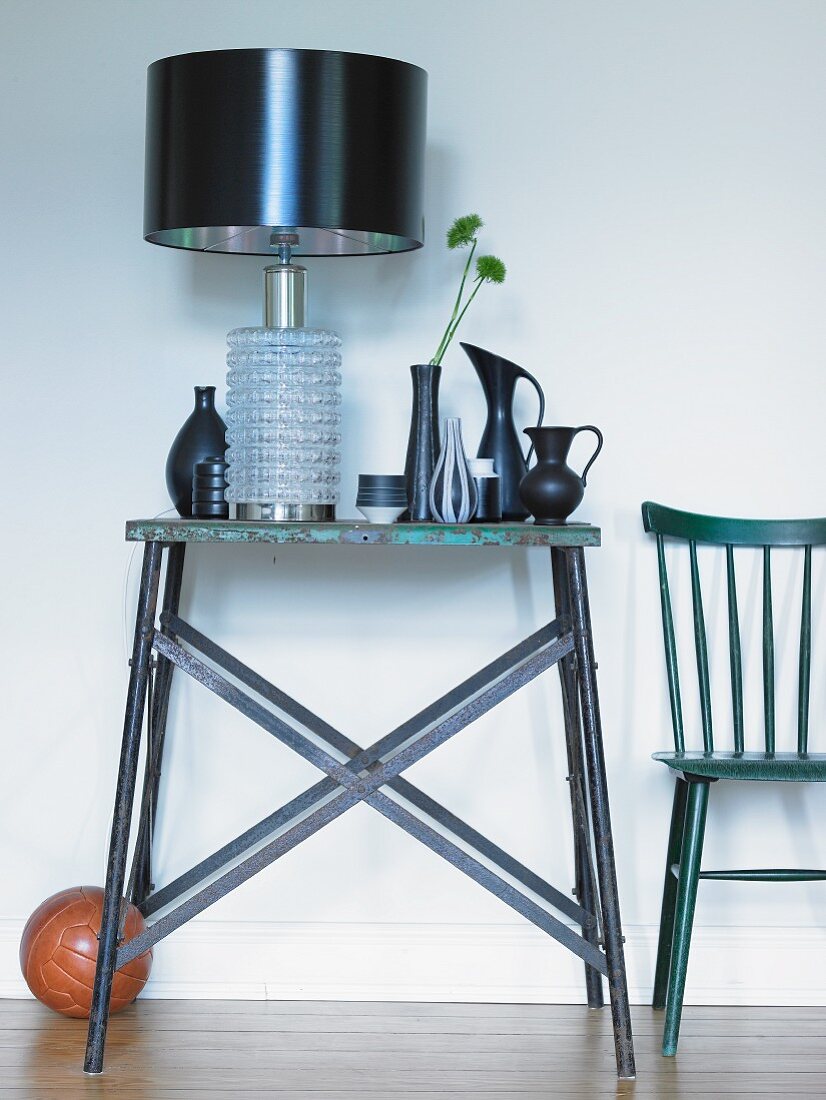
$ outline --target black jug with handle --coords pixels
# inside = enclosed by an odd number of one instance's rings
[[[545,397],[539,382],[524,368],[496,354],[471,344],[462,342],[462,346],[475,369],[481,383],[487,403],[487,419],[476,457],[493,459],[495,472],[499,478],[502,519],[513,521],[525,520],[529,513],[519,496],[519,485],[526,474],[533,447],[524,455],[513,417],[513,406],[516,384],[520,378],[526,379],[536,388],[539,398],[539,415],[536,427],[541,426],[544,415]]]
[[[580,504],[584,496],[588,471],[602,449],[603,437],[599,429],[590,424],[578,427],[552,426],[525,429],[536,450],[537,462],[524,478],[520,487],[521,499],[539,525],[564,524],[568,517]],[[566,462],[575,436],[582,431],[590,431],[596,434],[598,441],[597,447],[580,476]]]

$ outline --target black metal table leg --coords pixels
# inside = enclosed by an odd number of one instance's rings
[[[584,803],[588,796],[584,788],[584,775],[580,719],[576,678],[576,661],[573,653],[559,661],[559,670],[566,741],[573,829],[575,870],[575,896],[580,905],[590,913],[598,914],[596,891],[588,848],[588,819]],[[556,618],[570,621],[571,616],[567,574],[562,550],[551,548],[551,556]],[[588,1007],[597,1009],[604,1006],[602,976],[592,967],[585,963],[586,992]],[[596,947],[599,939],[598,928],[582,926],[582,935]]]
[[[146,761],[134,858],[127,898],[139,907],[151,893],[153,888],[151,862],[154,827],[156,818],[170,694],[174,665],[162,654],[158,654],[149,717]],[[178,542],[168,549],[162,606],[163,616],[178,616],[186,545]],[[174,632],[162,624],[161,632],[174,639]]]
[[[584,742],[602,917],[608,981],[614,1031],[618,1077],[635,1078],[635,1066],[624,954],[603,745],[584,556],[581,548],[565,549],[582,713]]]
[[[128,842],[138,763],[141,734],[150,667],[163,543],[149,542],[145,545],[120,760],[106,878],[105,892],[84,1069],[88,1073],[96,1074],[101,1072],[117,946],[121,904],[125,875]]]

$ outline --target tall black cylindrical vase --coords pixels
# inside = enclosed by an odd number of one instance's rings
[[[409,517],[412,522],[426,522],[432,519],[429,497],[431,480],[440,450],[438,394],[442,366],[428,363],[411,365],[413,400],[411,422],[405,470],[409,509]]]

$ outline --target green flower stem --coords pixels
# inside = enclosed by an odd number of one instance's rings
[[[446,348],[452,339],[462,320],[467,310],[474,299],[484,281],[485,281],[481,276],[476,279],[475,285],[470,295],[461,312],[449,328],[446,340],[444,342]]]
[[[430,362],[435,365],[440,364],[451,338],[451,329],[455,330],[455,324],[466,282],[478,241],[474,236],[472,246],[465,267],[457,296],[451,316],[436,352]]]
[[[478,242],[476,238],[473,238],[472,246],[466,263],[450,322],[447,327],[450,328],[458,313],[465,287],[467,278]]]

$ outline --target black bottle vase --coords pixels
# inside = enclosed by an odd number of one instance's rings
[[[409,510],[409,520],[413,522],[426,522],[432,519],[429,496],[432,477],[441,448],[439,430],[438,394],[442,366],[428,363],[412,365],[413,399],[411,421],[405,468],[405,473]]]
[[[213,456],[223,458],[226,448],[226,425],[214,407],[215,386],[198,386],[194,388],[195,400],[194,409],[175,437],[167,458],[165,474],[167,488],[175,508],[182,517],[192,517],[193,466]]]
[[[499,478],[502,518],[511,521],[524,521],[529,514],[519,495],[519,484],[526,474],[532,448],[524,455],[513,417],[513,405],[516,385],[520,377],[530,381],[537,391],[539,398],[539,412],[537,427],[542,424],[545,407],[545,397],[539,382],[527,370],[500,356],[474,345],[462,342],[462,346],[474,367],[481,383],[487,403],[487,419],[476,457],[493,459],[494,471]]]

